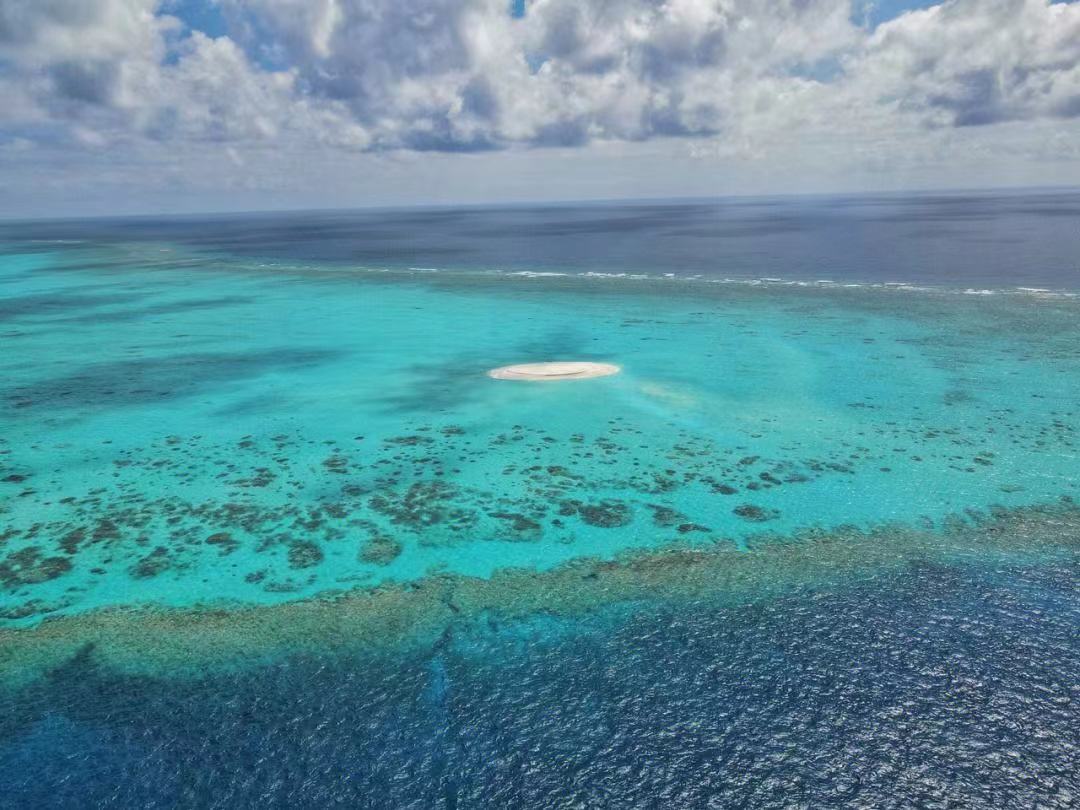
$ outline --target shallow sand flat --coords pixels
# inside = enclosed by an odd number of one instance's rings
[[[487,373],[491,378],[502,380],[550,381],[583,379],[614,375],[622,371],[618,365],[605,363],[566,361],[556,361],[510,365],[494,369]]]

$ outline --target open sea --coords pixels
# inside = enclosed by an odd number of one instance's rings
[[[831,808],[1072,808],[1080,806],[1080,192],[1046,191],[382,210],[0,223],[0,808]],[[618,376],[539,384],[489,379],[489,368],[549,359],[617,363]]]

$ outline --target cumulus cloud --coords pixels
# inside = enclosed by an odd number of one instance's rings
[[[925,10],[913,12],[880,26],[867,41],[856,65],[859,82],[867,92],[876,91],[877,100],[896,99],[903,107],[921,112],[932,123],[974,126],[1031,118],[1080,116],[1080,5],[1036,0],[955,0]]]
[[[865,0],[526,0],[523,14],[512,14],[509,0],[0,0],[0,159],[26,161],[35,148],[106,153],[136,163],[150,153],[160,162],[228,154],[227,166],[270,166],[273,154],[295,166],[311,153],[424,155],[671,142],[702,160],[781,161],[820,148],[832,161],[855,160],[878,167],[1000,147],[1012,155],[1074,155],[1065,126],[1080,115],[1080,3],[1043,0],[954,0],[902,14],[873,28],[859,21]],[[215,36],[199,29],[207,16],[190,13],[196,7],[213,12]]]
[[[856,45],[860,31],[850,22],[848,4],[834,0],[622,0],[533,0],[522,20],[511,17],[506,0],[319,0],[225,0],[225,7],[246,47],[296,69],[301,88],[308,97],[339,102],[372,134],[372,146],[455,150],[492,148],[513,143],[575,146],[596,138],[641,139],[655,136],[715,134],[721,130],[737,98],[761,78],[803,69]]]

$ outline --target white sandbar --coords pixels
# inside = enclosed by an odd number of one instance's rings
[[[619,373],[620,367],[612,364],[589,362],[569,362],[563,361],[520,364],[501,367],[489,371],[488,376],[501,380],[548,381],[575,380],[607,376]]]

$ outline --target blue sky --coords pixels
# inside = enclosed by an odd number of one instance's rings
[[[202,31],[212,36],[220,36],[228,33],[228,25],[221,11],[221,4],[212,0],[179,0],[167,6],[169,12],[183,20],[190,28]],[[932,0],[864,0],[852,4],[852,18],[857,22],[864,22],[872,27],[899,16],[909,10],[929,7],[935,4]],[[527,11],[527,0],[507,0],[507,8],[512,17],[523,18]]]
[[[228,26],[219,4],[210,0],[181,0],[165,7],[168,12],[181,19],[190,29],[199,30],[210,36],[215,37],[223,36],[228,34]]]
[[[866,0],[866,2],[853,4],[853,18],[858,22],[864,22],[872,28],[882,23],[895,18],[909,10],[928,8],[936,4],[927,0]]]
[[[1030,0],[949,0],[941,4],[895,0],[243,0],[3,0],[0,17],[0,216],[526,200],[1065,184],[1080,182],[1080,4]]]

